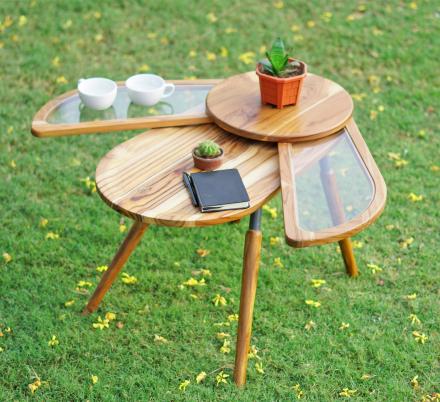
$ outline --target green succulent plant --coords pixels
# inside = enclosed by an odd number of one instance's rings
[[[282,39],[278,37],[273,43],[271,48],[269,52],[266,52],[266,58],[259,61],[259,63],[262,67],[264,73],[282,78],[292,77],[303,73],[303,67],[301,63],[295,60],[293,61],[289,61],[289,57],[285,49],[284,43]]]
[[[213,158],[219,156],[222,152],[220,147],[218,144],[211,140],[207,140],[200,143],[195,150],[196,155],[200,157],[207,158]]]

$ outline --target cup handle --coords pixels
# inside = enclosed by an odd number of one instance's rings
[[[162,97],[162,98],[166,98],[170,96],[174,93],[175,89],[175,85],[171,83],[167,83],[166,85],[165,83],[165,88],[164,93]]]

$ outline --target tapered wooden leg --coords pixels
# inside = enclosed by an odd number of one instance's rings
[[[252,326],[253,312],[257,283],[262,237],[260,229],[261,217],[261,210],[258,210],[251,215],[249,229],[246,234],[244,252],[241,293],[236,350],[234,376],[234,380],[237,386],[243,386],[246,381],[246,375]]]
[[[109,289],[127,260],[140,241],[148,225],[144,223],[136,221],[131,228],[124,241],[115,255],[107,271],[105,271],[96,289],[82,313],[84,315],[94,312],[98,307],[105,294]]]
[[[345,220],[345,214],[342,201],[339,195],[335,174],[333,169],[331,168],[329,160],[327,156],[326,156],[320,160],[321,180],[329,209],[331,214],[333,224],[336,225],[343,223]],[[352,277],[358,275],[358,270],[354,255],[350,238],[346,238],[339,241],[339,244],[344,262],[347,274]]]
[[[339,243],[342,255],[345,265],[347,274],[352,277],[358,276],[358,270],[354,255],[352,246],[350,238],[345,238],[347,239],[340,240]]]

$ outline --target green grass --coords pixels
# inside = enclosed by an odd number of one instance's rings
[[[267,401],[296,399],[292,385],[300,384],[306,401],[340,400],[339,392],[345,387],[357,390],[355,399],[366,401],[411,401],[439,391],[439,173],[430,169],[439,163],[439,8],[435,1],[418,1],[416,10],[407,1],[367,2],[365,11],[358,11],[359,2],[286,1],[282,9],[275,8],[271,1],[210,2],[158,1],[42,1],[1,1],[0,20],[11,15],[14,24],[0,33],[0,100],[1,253],[10,253],[13,261],[0,263],[0,323],[4,336],[0,338],[0,400],[107,400],[190,400]],[[346,277],[335,245],[295,250],[286,245],[270,246],[269,236],[284,236],[279,196],[270,203],[280,212],[275,220],[265,213],[263,220],[264,244],[255,310],[252,343],[258,347],[265,373],[258,374],[251,359],[246,389],[238,390],[230,383],[215,387],[215,376],[220,368],[232,377],[236,323],[222,330],[232,333],[232,353],[221,355],[215,334],[222,329],[213,326],[238,310],[243,240],[247,222],[200,229],[151,227],[124,270],[139,279],[132,287],[118,281],[107,295],[98,313],[84,319],[79,313],[90,295],[74,291],[79,280],[100,281],[96,267],[107,263],[124,237],[119,231],[120,216],[105,205],[95,193],[91,194],[80,180],[93,175],[97,161],[113,147],[136,132],[41,140],[31,137],[30,124],[33,114],[49,99],[75,87],[77,78],[97,75],[123,80],[144,64],[167,78],[200,77],[222,77],[253,69],[238,59],[243,52],[258,52],[262,43],[268,46],[278,33],[293,49],[293,55],[307,61],[310,71],[336,80],[353,94],[367,94],[363,101],[355,101],[355,118],[387,182],[389,194],[384,215],[371,227],[356,237],[364,246],[355,251],[362,275],[353,280]],[[196,291],[198,300],[191,298],[192,291],[178,287],[202,267],[213,272],[207,286]],[[95,331],[91,324],[110,310],[124,326]],[[398,151],[409,164],[398,170],[386,154]],[[28,387],[35,372],[44,382],[32,397]],[[225,307],[215,307],[210,301],[219,292],[229,301]],[[417,343],[411,333],[416,329],[430,337],[425,344]],[[316,290],[309,285],[312,278],[326,279],[326,285]],[[424,195],[423,201],[414,204],[406,198],[410,192]],[[197,385],[194,378],[201,370],[210,373],[204,383]],[[320,300],[320,309],[304,305],[305,299]],[[373,275],[366,264],[376,263],[384,270]],[[415,238],[407,250],[400,247],[399,240]],[[211,250],[205,259],[195,254],[198,247]],[[408,316],[415,312],[422,324],[412,326]],[[177,387],[186,379],[192,380],[184,394]],[[161,345],[154,342],[155,333],[170,341]],[[414,390],[409,381],[417,374],[420,387]],[[60,235],[58,240],[44,239],[50,230]],[[206,51],[217,53],[216,62],[206,60]],[[285,268],[273,267],[273,258],[280,257]],[[317,327],[307,332],[303,326],[312,319]],[[47,346],[53,334],[59,339],[59,346]],[[19,28],[18,16],[27,15],[27,24]],[[320,18],[325,11],[333,13],[329,23]],[[219,18],[212,24],[206,17],[211,11]],[[222,47],[228,48],[228,58],[218,56]],[[68,84],[57,84],[56,79],[63,74]],[[342,321],[351,324],[346,331],[339,330]],[[91,374],[99,376],[98,384],[91,385]],[[40,228],[40,219],[48,218],[48,226]],[[60,67],[54,67],[51,60],[59,56]],[[409,302],[404,296],[415,293],[417,298]],[[187,56],[191,48],[198,52],[195,58]],[[76,300],[72,307],[64,307],[66,300]],[[291,25],[298,25],[301,32],[291,32]],[[369,115],[383,107],[374,120]],[[93,16],[94,10],[102,13],[99,20]],[[150,32],[158,33],[154,40],[147,37]],[[227,27],[238,31],[225,34]],[[374,376],[362,381],[363,374]],[[306,26],[313,19],[315,27]]]

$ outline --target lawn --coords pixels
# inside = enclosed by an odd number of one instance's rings
[[[0,161],[2,224],[0,239],[0,400],[78,401],[200,400],[253,401],[293,400],[326,401],[350,398],[365,401],[430,401],[440,389],[439,336],[440,153],[439,112],[440,9],[435,1],[393,1],[385,2],[322,1],[179,1],[5,0],[0,3]],[[167,78],[219,78],[251,70],[262,51],[278,35],[283,36],[295,56],[307,62],[311,72],[329,77],[344,86],[355,98],[355,118],[389,186],[386,211],[375,224],[354,238],[361,276],[349,280],[335,245],[295,250],[284,244],[282,208],[279,195],[269,203],[278,214],[263,213],[263,247],[252,340],[259,358],[250,359],[247,388],[239,390],[232,384],[236,323],[227,316],[238,313],[243,241],[248,222],[198,229],[151,227],[123,271],[138,279],[133,285],[117,280],[96,313],[84,318],[79,314],[102,274],[95,269],[108,263],[131,224],[103,203],[83,179],[93,178],[97,161],[118,143],[135,135],[134,131],[40,140],[31,136],[30,123],[35,112],[52,97],[74,88],[79,77],[104,76],[119,80],[148,69]],[[202,278],[201,268],[211,271],[204,287],[180,286],[191,277]],[[110,312],[117,315],[108,328],[96,329],[92,324]],[[222,353],[218,332],[230,333],[230,353]],[[227,383],[215,384],[219,372],[229,375]],[[228,304],[215,306],[212,300],[219,293]],[[327,283],[314,289],[311,279],[323,279]],[[304,304],[307,299],[321,302],[320,308]],[[197,385],[196,376],[204,370],[207,378]],[[281,242],[271,246],[270,237],[281,237]],[[186,379],[191,381],[185,391],[178,388]],[[205,257],[198,256],[198,249],[210,251]],[[273,263],[278,256],[283,266]]]

